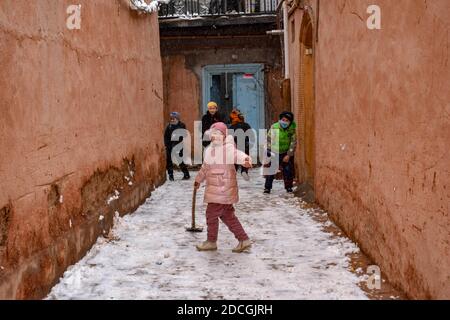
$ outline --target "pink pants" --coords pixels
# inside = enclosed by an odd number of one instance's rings
[[[208,236],[207,234],[208,241],[213,242],[217,241],[219,225],[219,217],[223,222],[229,229],[234,235],[238,241],[243,241],[249,239],[240,222],[236,216],[235,211],[233,205],[229,204],[225,204],[209,203],[207,207],[206,214],[208,230]]]

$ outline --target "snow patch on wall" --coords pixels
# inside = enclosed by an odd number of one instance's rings
[[[148,4],[143,0],[130,0],[130,5],[131,9],[143,12],[144,13],[149,13],[157,12],[159,8],[159,4],[162,3],[167,3],[170,1],[166,0],[153,0],[149,3]]]

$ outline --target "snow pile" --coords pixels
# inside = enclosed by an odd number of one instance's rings
[[[118,200],[120,195],[119,191],[117,190],[115,190],[113,195],[112,195],[107,199],[106,203],[109,205],[114,201]]]
[[[130,5],[132,9],[146,13],[150,13],[157,12],[159,8],[159,4],[162,3],[169,3],[169,0],[153,0],[148,4],[143,0],[130,0]]]
[[[348,238],[334,236],[324,231],[324,224],[313,219],[310,210],[304,210],[299,207],[300,200],[285,193],[281,182],[277,181],[271,195],[263,195],[264,181],[256,169],[251,171],[251,179],[248,183],[239,177],[241,203],[236,206],[236,213],[254,243],[249,253],[235,254],[230,251],[237,242],[221,222],[217,252],[196,252],[195,244],[206,239],[206,233],[187,233],[184,228],[190,221],[193,181],[182,181],[177,176],[175,182],[167,183],[153,192],[151,197],[133,214],[121,218],[116,214],[113,240],[101,238],[81,261],[68,269],[61,280],[52,290],[47,299],[367,299],[366,295],[358,285],[363,279],[364,274],[351,273],[348,255],[359,250]],[[197,223],[205,225],[205,207],[202,203],[203,186],[198,193]]]

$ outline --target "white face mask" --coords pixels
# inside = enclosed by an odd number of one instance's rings
[[[175,118],[176,119],[170,119],[170,123],[173,125],[177,125],[179,122],[179,120]]]
[[[213,107],[211,107],[207,110],[209,110],[209,113],[213,115],[217,112],[217,108]]]

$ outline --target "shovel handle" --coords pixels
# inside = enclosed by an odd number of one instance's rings
[[[192,228],[195,228],[195,214],[196,200],[196,196],[197,190],[194,186],[193,194],[192,205]]]

